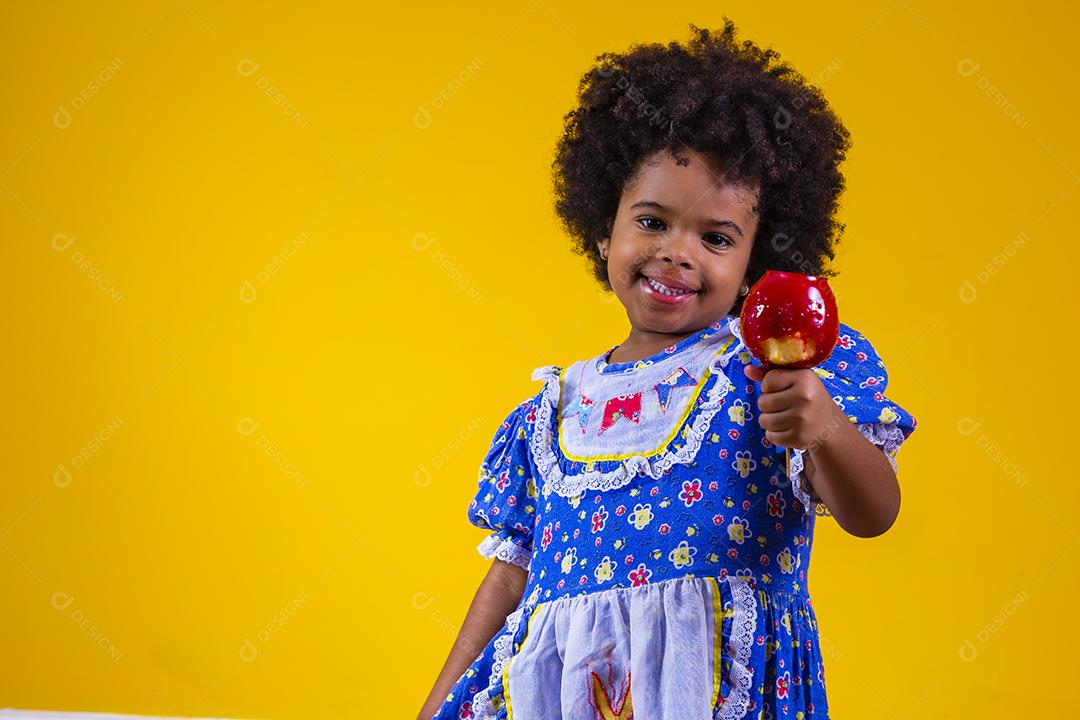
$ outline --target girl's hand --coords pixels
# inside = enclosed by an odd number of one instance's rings
[[[848,422],[847,418],[833,400],[818,376],[810,369],[771,368],[767,370],[761,366],[748,365],[743,369],[746,377],[761,384],[761,392],[757,401],[759,413],[758,422],[765,431],[765,437],[774,444],[802,450],[816,447],[826,440],[838,426],[839,421]]]

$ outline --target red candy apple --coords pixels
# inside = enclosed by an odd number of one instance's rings
[[[747,292],[740,315],[740,333],[747,348],[765,367],[808,368],[815,366],[830,356],[838,337],[839,322],[835,298],[825,277],[773,270],[768,270]]]
[[[835,298],[825,277],[783,271],[767,270],[748,292],[740,314],[740,334],[748,350],[768,369],[773,367],[792,368],[812,368],[830,356],[838,338],[839,322]],[[785,455],[785,475],[790,476],[790,448],[783,448]]]

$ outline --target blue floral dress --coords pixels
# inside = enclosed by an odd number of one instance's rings
[[[528,581],[518,606],[453,687],[434,718],[438,720],[608,720],[697,720],[828,717],[823,658],[807,581],[815,518],[829,512],[803,478],[801,450],[792,449],[788,468],[782,450],[768,441],[756,418],[760,384],[747,380],[742,368],[753,360],[740,339],[737,317],[728,316],[646,359],[607,364],[609,352],[565,367],[544,366],[532,374],[544,387],[512,410],[499,427],[482,462],[477,493],[468,507],[469,522],[490,532],[478,546],[479,553],[527,568]],[[883,362],[864,336],[841,322],[839,341],[828,359],[813,369],[850,421],[896,466],[896,451],[915,429],[915,418],[883,395],[888,378]]]

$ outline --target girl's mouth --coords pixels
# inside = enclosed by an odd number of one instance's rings
[[[680,306],[686,303],[695,296],[698,292],[688,291],[680,291],[666,286],[643,275],[639,276],[639,284],[643,294],[657,302],[667,306]]]

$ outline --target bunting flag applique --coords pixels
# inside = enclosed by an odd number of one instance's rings
[[[662,412],[666,413],[667,408],[671,393],[676,388],[686,386],[695,387],[697,382],[683,367],[679,367],[666,378],[654,386],[658,398],[659,406]]]
[[[617,434],[635,454],[654,454],[659,446],[669,444],[680,435],[680,425],[696,421],[692,412],[710,402],[707,412],[715,412],[710,401],[723,396],[730,384],[724,376],[710,387],[709,380],[720,368],[713,364],[723,359],[723,351],[736,341],[732,334],[712,334],[701,330],[695,340],[701,347],[686,344],[651,355],[647,362],[634,364],[632,370],[610,371],[602,356],[574,363],[558,372],[558,383],[551,384],[560,448],[566,457],[576,462],[611,454],[612,436]],[[687,431],[684,427],[681,436],[685,440]]]
[[[700,382],[683,367],[678,367],[663,380],[649,388],[630,394],[625,394],[601,401],[595,400],[580,392],[576,393],[574,399],[563,409],[561,417],[564,422],[576,415],[582,435],[586,435],[591,412],[596,405],[602,405],[604,409],[600,426],[596,433],[597,436],[616,425],[620,418],[624,418],[636,424],[640,424],[643,410],[642,403],[644,396],[652,392],[656,393],[660,414],[666,414],[672,402],[674,390],[683,387],[695,388]]]
[[[583,394],[579,394],[577,398],[566,409],[563,413],[563,419],[565,419],[577,414],[579,418],[579,423],[583,434],[585,433],[590,411],[594,401]]]
[[[640,421],[641,411],[642,391],[633,394],[621,395],[610,399],[605,402],[601,425],[598,431],[598,435],[615,425],[619,418],[625,418],[636,424]]]

